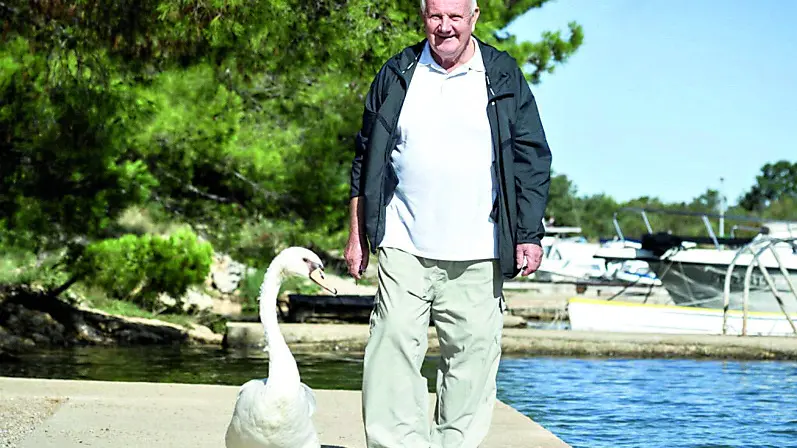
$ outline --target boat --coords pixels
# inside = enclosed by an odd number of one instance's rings
[[[576,297],[568,300],[568,310],[570,331],[589,331],[639,333],[729,335],[768,336],[793,336],[795,331],[788,319],[781,312],[748,312],[746,319],[743,311],[731,310],[726,313],[721,309],[661,304],[652,304]],[[791,322],[797,322],[797,312],[790,315]]]
[[[605,270],[605,261],[592,257],[600,245],[588,242],[582,235],[580,227],[557,227],[549,225],[545,227],[545,234],[542,239],[543,257],[538,270],[529,277],[536,281],[549,282],[597,281],[604,278]]]
[[[747,310],[752,312],[775,313],[797,313],[797,294],[792,293],[797,281],[797,223],[786,221],[773,222],[749,217],[733,217],[703,213],[639,208],[626,208],[620,210],[640,213],[644,220],[648,233],[642,236],[639,245],[626,244],[615,213],[614,224],[618,234],[618,245],[600,247],[594,257],[604,259],[608,262],[641,261],[647,263],[667,290],[675,305],[724,310]],[[663,232],[653,232],[647,213],[677,214],[687,217],[700,217],[706,225],[708,236],[681,236]],[[746,238],[716,236],[709,219],[715,217],[757,224],[758,232],[754,237]]]
[[[608,262],[595,256],[596,252],[603,247],[612,247],[619,242],[611,241],[600,243],[592,243],[582,236],[580,227],[558,227],[551,225],[545,225],[545,234],[541,241],[543,256],[539,269],[528,278],[540,282],[595,284],[638,285],[662,285],[650,269],[646,262],[633,260]]]
[[[604,259],[606,270],[606,276],[615,281],[624,282],[630,285],[649,286],[661,286],[662,284],[655,273],[651,268],[647,261],[631,259],[627,260],[608,260]],[[641,242],[628,240],[622,241],[615,239],[602,242],[600,249],[625,248],[641,249]],[[596,255],[598,251],[592,256],[597,259],[601,258]]]

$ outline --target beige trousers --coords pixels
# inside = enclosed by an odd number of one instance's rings
[[[424,259],[396,249],[384,248],[379,251],[378,274],[379,283],[371,318],[371,333],[365,350],[363,381],[363,417],[368,448],[475,448],[482,442],[490,427],[496,394],[496,377],[501,353],[500,342],[503,321],[501,306],[502,277],[496,260],[459,261],[455,262]],[[441,358],[437,371],[435,416],[430,428],[427,382],[420,371],[427,349],[427,333],[431,318],[436,327],[440,345]]]

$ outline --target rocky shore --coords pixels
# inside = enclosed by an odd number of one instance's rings
[[[192,307],[228,321],[224,329],[216,325],[216,334],[209,327],[193,324],[187,327],[158,320],[117,316],[71,303],[31,289],[0,287],[0,360],[15,359],[15,354],[36,347],[91,345],[143,345],[210,344],[230,348],[261,348],[263,344],[262,326],[256,319],[239,323],[240,301],[234,300],[246,267],[218,255],[203,290],[208,299],[190,301]],[[509,311],[504,317],[503,352],[509,356],[644,357],[676,357],[730,359],[797,360],[797,338],[600,333],[533,329],[531,322],[567,323],[567,298],[577,295],[574,286],[528,282],[509,282],[504,288]],[[327,316],[310,301],[310,310],[314,317],[280,325],[286,340],[294,352],[362,352],[367,341],[369,325],[346,320],[341,315]],[[633,301],[636,296],[652,303],[667,303],[670,299],[663,290],[604,287],[591,287],[579,295],[594,297],[611,297],[622,293]],[[366,297],[375,294],[375,286],[356,282],[352,278],[335,276],[330,273],[328,277],[342,296]],[[429,351],[433,354],[438,348],[434,327],[429,328]],[[228,304],[222,308],[217,302]]]
[[[0,361],[6,358],[13,359],[15,353],[41,346],[191,344],[210,344],[232,348],[261,348],[263,344],[262,326],[257,322],[227,322],[225,334],[216,334],[206,327],[196,326],[190,328],[155,320],[114,316],[98,311],[74,307],[57,299],[39,294],[18,294],[8,295],[0,303]],[[505,356],[572,356],[579,357],[696,358],[764,360],[797,360],[797,337],[758,337],[638,334],[582,332],[525,328],[525,320],[506,314],[502,346]],[[367,324],[282,323],[279,327],[294,352],[360,352],[364,349],[369,330]],[[428,336],[430,355],[439,350],[434,328],[430,327]]]
[[[78,307],[44,293],[21,288],[13,289],[6,288],[0,296],[0,359],[37,346],[57,346],[66,347],[78,345],[135,345],[189,343],[206,343],[217,344],[221,342],[223,335],[215,334],[207,327],[194,325],[190,328],[158,320],[116,316],[101,311]]]

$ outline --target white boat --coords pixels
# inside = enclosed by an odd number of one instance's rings
[[[794,336],[794,330],[784,314],[771,312],[748,312],[745,330],[744,312],[734,310],[728,311],[726,319],[722,309],[713,309],[672,305],[648,304],[584,298],[573,298],[568,301],[569,324],[572,331],[591,331],[670,334],[748,335],[755,336]],[[791,315],[792,321],[797,323],[797,312]]]
[[[661,286],[662,283],[646,261],[632,259],[624,260],[609,260],[603,259],[606,266],[606,276],[613,280],[634,285],[644,286],[648,285]],[[599,250],[605,250],[615,248],[628,248],[641,249],[641,243],[633,241],[628,241],[612,240],[602,244]],[[601,259],[597,254],[597,249],[594,258]]]
[[[797,312],[797,295],[792,294],[790,282],[797,287],[797,223],[787,222],[766,222],[744,217],[733,217],[733,219],[759,222],[761,231],[756,237],[745,239],[716,237],[708,221],[710,215],[686,212],[661,211],[646,209],[630,209],[641,213],[650,233],[643,236],[641,246],[631,246],[620,244],[596,250],[595,257],[604,259],[608,262],[645,261],[655,273],[676,305],[717,309],[721,310],[726,307],[724,289],[727,278],[729,284],[728,309],[740,310],[744,309],[744,283],[751,263],[747,309],[756,312]],[[672,213],[703,217],[709,233],[709,237],[688,237],[652,232],[646,212]],[[783,302],[781,306],[758,265],[765,268]],[[615,215],[615,227],[618,231],[620,242],[624,239]],[[699,247],[707,243],[714,247]]]
[[[546,226],[545,235],[542,239],[543,257],[539,269],[531,276],[532,280],[547,282],[570,282],[596,280],[603,279],[606,271],[604,260],[594,258],[594,254],[600,246],[594,243],[590,243],[582,236],[580,227],[562,227]]]
[[[549,282],[606,283],[612,282],[641,285],[661,284],[644,261],[624,261],[608,262],[603,259],[594,257],[596,253],[602,246],[618,244],[610,241],[604,245],[590,242],[582,236],[580,227],[565,227],[545,226],[545,235],[541,241],[543,249],[543,257],[539,269],[529,278],[536,281]]]

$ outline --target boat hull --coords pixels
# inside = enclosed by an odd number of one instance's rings
[[[698,334],[719,335],[723,334],[723,310],[669,305],[632,303],[582,298],[578,297],[568,300],[568,311],[570,327],[572,331],[591,331],[670,334]],[[736,311],[728,311],[726,334],[732,335],[771,336],[785,336],[794,335],[794,331],[785,316],[781,313],[749,312],[745,332],[743,313]],[[797,312],[790,316],[797,324]]]
[[[668,292],[676,305],[720,309],[724,307],[724,288],[728,265],[720,264],[702,264],[663,260],[664,261],[649,261],[649,265]],[[748,310],[756,312],[783,312],[760,270],[756,267],[752,272],[749,291]],[[747,266],[743,265],[735,267],[731,277],[730,292],[730,310],[743,310],[744,282]],[[797,299],[791,292],[785,276],[777,269],[769,268],[768,271],[774,282],[786,309],[790,313],[797,313]],[[792,282],[797,288],[797,271],[788,270]]]

